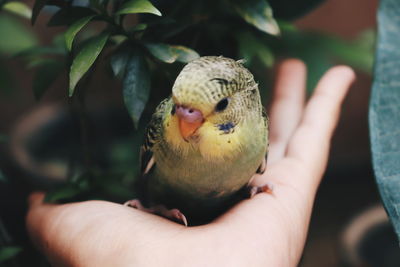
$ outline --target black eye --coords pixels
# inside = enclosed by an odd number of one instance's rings
[[[229,101],[228,98],[224,98],[218,102],[215,108],[216,111],[219,112],[225,110],[228,105]]]

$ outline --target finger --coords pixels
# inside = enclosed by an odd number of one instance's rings
[[[45,251],[45,247],[44,242],[42,242],[44,234],[43,234],[47,226],[44,222],[45,220],[45,216],[46,212],[50,209],[50,205],[43,205],[44,193],[35,192],[30,195],[28,199],[29,206],[29,210],[26,216],[26,227],[32,241],[40,250]]]
[[[41,192],[34,192],[29,195],[28,199],[29,209],[26,218],[26,225],[29,232],[33,240],[36,244],[40,244],[36,241],[38,240],[37,236],[40,235],[44,225],[43,224],[44,214],[51,209],[53,205],[44,204],[45,193]]]
[[[304,163],[306,168],[310,170],[314,177],[320,179],[326,167],[330,145],[330,141],[334,130],[338,122],[341,104],[350,86],[355,79],[355,75],[352,69],[346,66],[338,66],[330,69],[322,78],[318,84],[316,89],[305,109],[304,115],[300,124],[289,144],[287,154],[288,157],[297,159]]]
[[[270,150],[268,158],[269,163],[273,162],[283,157],[289,140],[297,126],[301,118],[304,106],[306,74],[306,66],[302,61],[295,59],[290,59],[283,62],[278,69],[276,85],[274,91],[273,101],[270,112]]]
[[[36,207],[42,204],[44,200],[45,197],[45,193],[41,192],[32,192],[28,198],[28,203],[30,208]]]

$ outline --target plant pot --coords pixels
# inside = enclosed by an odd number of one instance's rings
[[[68,106],[57,103],[39,106],[18,121],[11,133],[9,152],[15,167],[28,182],[41,189],[47,189],[62,184],[68,179],[88,168],[93,168],[101,172],[107,172],[114,168],[135,168],[138,157],[138,148],[143,136],[134,131],[132,122],[125,109],[111,106],[93,109],[87,112],[87,126],[86,133],[82,129],[81,116],[77,116]],[[123,148],[124,152],[117,152]]]
[[[346,228],[341,238],[342,258],[343,266],[356,267],[361,267],[365,266],[372,267],[395,267],[400,266],[400,256],[397,237],[386,213],[382,205],[378,204],[371,207],[355,217]]]

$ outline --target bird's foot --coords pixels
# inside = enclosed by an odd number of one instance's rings
[[[122,205],[134,208],[140,210],[145,211],[150,213],[154,213],[152,211],[152,209],[146,208],[142,205],[141,201],[137,199],[135,199],[127,201]]]
[[[148,208],[144,207],[140,200],[136,199],[135,199],[125,202],[124,205],[127,206],[132,207],[136,209],[150,213],[159,215],[174,221],[176,221],[188,227],[188,223],[185,215],[178,209],[169,209],[163,205],[158,205]]]
[[[272,194],[273,192],[273,184],[269,182],[268,182],[261,186],[249,186],[249,192],[248,190],[249,196],[249,198],[251,198],[255,196],[256,194],[264,192],[265,193]]]
[[[178,209],[169,209],[162,205],[158,205],[160,206],[156,206],[156,213],[162,216],[178,222],[186,226],[188,226],[188,223],[185,215]]]

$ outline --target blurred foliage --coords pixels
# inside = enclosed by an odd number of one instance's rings
[[[13,17],[7,14],[3,14],[0,17],[0,34],[3,36],[7,36],[7,38],[3,38],[0,44],[0,54],[12,55],[19,52],[24,50],[37,44],[36,38],[32,31],[23,26],[20,21]]]
[[[32,15],[32,11],[31,10],[26,4],[22,2],[11,1],[9,2],[5,2],[3,6],[2,5],[2,9],[26,18],[29,19],[30,19]]]
[[[7,180],[5,176],[1,170],[0,171],[0,182],[6,182]]]
[[[3,262],[4,262],[18,255],[22,250],[22,248],[14,246],[3,246],[5,247],[0,247],[0,263]]]
[[[287,57],[293,57],[302,59],[307,64],[308,72],[307,89],[311,91],[325,71],[336,64],[347,64],[360,71],[371,73],[372,69],[374,53],[374,47],[376,34],[374,30],[367,30],[361,33],[356,39],[349,41],[338,38],[338,37],[317,32],[301,31],[295,28],[291,25],[286,24],[281,26],[282,32],[282,37],[278,40],[272,40],[268,37],[263,41],[269,43],[272,50],[275,55],[283,55]]]
[[[28,28],[17,18],[10,14],[15,13],[15,5],[6,5],[2,8],[8,12],[0,12],[0,35],[5,37],[0,42],[0,94],[5,93],[10,94],[16,87],[14,73],[11,72],[7,66],[9,57],[32,46],[37,45],[37,39],[32,30]],[[26,16],[27,12],[21,12]]]
[[[6,266],[9,267],[18,266],[16,256],[20,255],[20,254],[23,250],[23,248],[19,246],[16,246],[4,224],[1,218],[0,219],[0,267]]]
[[[34,95],[38,101],[53,84],[56,79],[67,72],[69,77],[68,91],[66,98],[70,104],[78,104],[83,147],[87,147],[90,136],[89,123],[85,114],[85,98],[94,73],[99,66],[108,66],[107,70],[116,78],[116,83],[121,84],[124,103],[135,127],[131,139],[109,152],[110,172],[104,173],[90,159],[90,149],[83,149],[85,166],[80,166],[69,173],[70,183],[48,194],[47,201],[72,198],[78,194],[83,198],[103,198],[101,191],[107,196],[117,196],[121,199],[133,197],[128,185],[134,180],[138,162],[138,153],[146,121],[157,103],[166,96],[165,85],[171,85],[182,65],[202,55],[222,55],[238,59],[245,59],[245,64],[254,74],[265,92],[268,77],[264,70],[272,67],[277,60],[286,57],[297,57],[305,61],[309,70],[308,88],[313,88],[320,76],[331,66],[339,62],[348,64],[363,71],[370,72],[372,66],[374,31],[365,32],[357,39],[349,42],[336,37],[320,33],[299,30],[291,23],[281,19],[292,19],[305,13],[322,1],[320,0],[295,1],[253,0],[190,1],[178,0],[83,0],[79,1],[59,0],[35,0],[32,9],[22,2],[2,0],[0,4],[0,36],[11,36],[0,43],[0,88],[11,88],[13,74],[8,73],[5,63],[9,58],[22,60],[34,74],[32,85]],[[55,36],[51,44],[41,45],[23,18],[30,18],[32,25],[41,16],[50,15],[47,27],[60,27],[61,34]],[[273,17],[276,9],[277,18]]]

